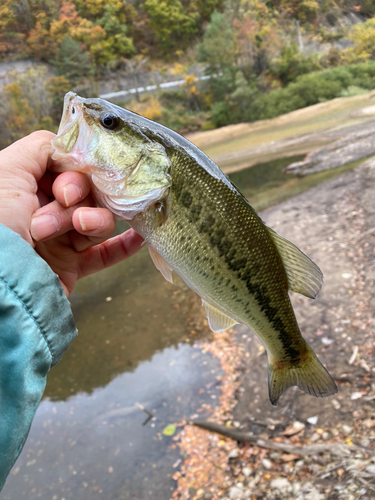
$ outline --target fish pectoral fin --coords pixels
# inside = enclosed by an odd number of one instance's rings
[[[269,233],[276,246],[282,260],[287,276],[289,290],[306,296],[314,299],[320,290],[323,283],[323,275],[319,267],[296,246],[275,232],[272,228],[266,227]]]
[[[238,323],[227,315],[208,303],[202,299],[202,305],[204,305],[207,319],[210,327],[212,331],[216,333],[224,331],[228,329]]]
[[[277,361],[271,361],[268,367],[268,375],[269,397],[272,405],[276,406],[281,395],[291,386],[296,386],[303,391],[316,397],[326,397],[335,394],[338,390],[334,381],[328,372],[321,363],[311,348],[307,345],[307,351],[301,360],[277,363]]]
[[[149,245],[151,244],[147,244],[148,249],[152,260],[155,266],[161,273],[166,280],[173,284],[172,271],[171,267],[167,264],[165,260]]]

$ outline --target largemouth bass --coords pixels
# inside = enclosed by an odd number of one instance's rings
[[[335,383],[301,335],[288,294],[289,290],[314,298],[321,288],[323,276],[318,266],[294,245],[266,226],[237,188],[205,154],[187,140],[165,127],[101,99],[84,99],[71,92],[65,96],[63,115],[58,134],[52,143],[54,149],[53,158],[59,161],[60,171],[73,170],[87,173],[91,179],[94,195],[99,205],[108,208],[120,219],[126,220],[145,240],[155,265],[167,280],[172,282],[172,271],[177,272],[189,287],[202,298],[209,324],[213,331],[223,331],[237,323],[243,323],[252,329],[264,344],[268,355],[269,399],[274,406],[285,389],[295,385],[304,391],[317,397],[324,397],[338,392]]]

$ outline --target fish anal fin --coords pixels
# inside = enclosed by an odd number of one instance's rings
[[[152,245],[147,244],[148,249],[152,260],[155,266],[161,273],[165,279],[171,283],[173,283],[172,273],[172,269],[171,268],[165,261],[151,246]]]
[[[323,275],[318,266],[295,245],[278,234],[273,230],[267,227],[269,233],[276,246],[283,263],[287,276],[289,290],[306,296],[314,299],[320,290],[323,283]]]
[[[202,304],[204,305],[207,319],[210,327],[212,331],[216,333],[224,331],[228,329],[238,323],[227,315],[208,303],[202,299]]]
[[[279,364],[274,362],[269,364],[268,371],[269,397],[272,404],[276,406],[281,395],[291,386],[296,386],[303,391],[316,397],[326,397],[335,394],[338,390],[334,381],[328,372],[321,363],[311,348],[307,345],[307,354],[300,360],[296,362],[289,362]]]

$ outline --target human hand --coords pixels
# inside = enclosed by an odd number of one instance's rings
[[[18,233],[32,246],[58,276],[67,296],[71,293],[77,280],[111,266],[131,256],[141,248],[142,238],[131,229],[120,235],[108,240],[115,230],[115,218],[109,210],[95,207],[95,203],[90,193],[90,184],[86,175],[76,172],[66,172],[57,176],[46,169],[50,161],[49,155],[54,134],[46,131],[38,131],[18,141],[0,152],[0,223]]]

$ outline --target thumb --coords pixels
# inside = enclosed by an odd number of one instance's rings
[[[22,172],[26,178],[29,173],[34,177],[37,182],[42,178],[46,170],[51,149],[51,140],[56,136],[52,132],[41,130],[33,133],[17,141],[7,148],[2,151],[2,170],[12,171],[13,175],[18,171],[18,175]]]

